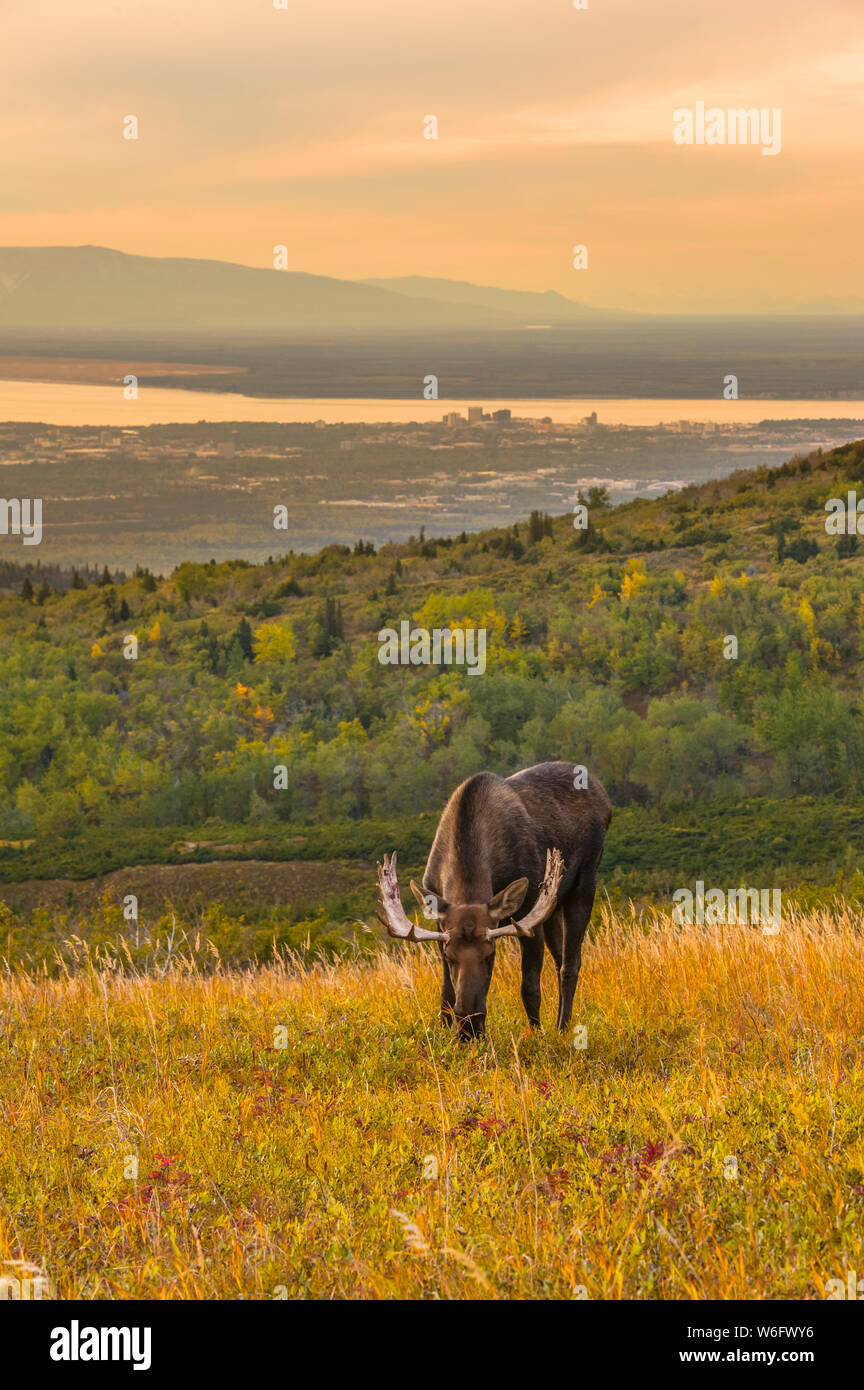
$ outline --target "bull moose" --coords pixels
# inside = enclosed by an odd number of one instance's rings
[[[379,918],[393,938],[416,941],[438,941],[443,959],[441,1012],[444,1023],[455,1021],[461,1039],[480,1035],[484,1029],[497,937],[517,937],[522,952],[521,996],[531,1027],[539,1027],[544,939],[554,960],[558,976],[558,1030],[568,1027],[580,968],[582,944],[593,906],[598,868],[611,815],[611,804],[603,786],[592,776],[579,788],[571,763],[545,762],[504,778],[484,771],[465,780],[451,796],[441,817],[420,888],[413,880],[409,887],[428,918],[435,919],[437,930],[422,928],[408,918],[401,901],[394,853],[377,867],[384,916]]]

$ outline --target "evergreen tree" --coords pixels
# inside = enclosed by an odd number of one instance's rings
[[[337,643],[344,640],[344,624],[341,603],[332,597],[327,597],[317,619],[310,627],[309,638],[313,655],[320,657],[329,655]]]
[[[251,626],[244,616],[240,621],[236,631],[234,640],[238,643],[245,661],[250,662],[253,660],[253,636]]]
[[[859,544],[857,536],[850,533],[839,536],[836,545],[836,552],[839,558],[849,558],[857,552]]]

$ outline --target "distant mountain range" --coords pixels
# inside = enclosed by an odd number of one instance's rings
[[[499,320],[508,317],[518,321],[525,326],[539,326],[557,324],[570,324],[589,319],[634,318],[628,311],[600,310],[569,299],[553,291],[541,292],[504,290],[434,277],[409,276],[394,278],[373,278],[360,282],[413,299],[468,307],[476,312],[492,314]]]
[[[0,331],[12,335],[62,335],[143,337],[155,334],[219,335],[291,338],[312,332],[325,333],[447,331],[469,332],[571,324],[598,319],[628,317],[613,311],[607,314],[556,294],[513,291],[425,277],[350,281],[292,271],[257,269],[226,262],[198,259],[144,257],[98,247],[0,247]]]

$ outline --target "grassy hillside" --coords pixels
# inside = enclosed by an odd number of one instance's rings
[[[826,535],[824,505],[864,479],[864,443],[610,510],[601,494],[588,497],[589,530],[539,513],[506,529],[381,548],[329,546],[314,556],[285,555],[267,564],[185,564],[164,579],[140,570],[126,581],[56,591],[47,585],[0,597],[1,871],[6,882],[107,873],[124,865],[208,859],[370,859],[395,846],[406,863],[421,864],[443,801],[461,778],[484,767],[506,774],[528,763],[555,757],[585,765],[605,783],[616,807],[604,869],[611,890],[664,893],[699,876],[771,873],[771,884],[842,883],[853,875],[864,840],[864,725],[860,716],[864,572],[857,538]],[[421,627],[480,626],[488,633],[487,671],[474,677],[454,667],[380,665],[378,631],[406,620]],[[123,657],[134,634],[138,658]]]
[[[823,1299],[827,1282],[863,1268],[864,1140],[860,1040],[864,1032],[864,972],[857,919],[810,916],[787,922],[778,938],[741,928],[675,929],[666,917],[640,923],[605,915],[586,954],[574,1018],[581,1037],[525,1036],[513,945],[499,952],[487,1041],[462,1047],[435,1022],[439,968],[429,948],[397,949],[372,961],[301,969],[293,956],[248,974],[177,957],[163,940],[133,969],[111,950],[78,955],[79,970],[57,979],[5,974],[1,986],[5,1065],[0,1073],[0,1260],[26,1260],[62,1298],[609,1298]],[[552,982],[547,963],[544,1013],[550,1015]]]
[[[0,597],[0,869],[0,1007],[5,1063],[0,1076],[0,1255],[63,1298],[818,1298],[862,1264],[864,970],[860,930],[864,812],[860,678],[864,577],[857,542],[826,535],[824,505],[864,477],[864,444],[612,511],[594,494],[587,533],[540,513],[507,529],[440,541],[283,557],[266,565],[185,565],[163,580],[150,574],[58,591],[45,584]],[[500,945],[485,1040],[461,1046],[437,1021],[440,965],[433,948],[384,943],[372,921],[374,859],[394,847],[406,872],[420,870],[444,799],[463,775],[554,757],[586,765],[608,785],[616,808],[569,1035],[526,1034],[514,943]],[[788,887],[777,936],[749,927],[679,927],[650,904],[697,880]],[[378,630],[405,620],[420,626],[483,626],[489,637],[486,673],[379,663]],[[555,983],[545,963],[543,1018],[550,1024]]]

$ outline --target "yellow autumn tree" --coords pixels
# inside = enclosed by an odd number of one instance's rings
[[[494,595],[490,589],[476,588],[463,594],[445,594],[435,591],[428,595],[422,607],[411,615],[418,626],[428,629],[448,627],[452,629],[483,625],[494,605]]]
[[[647,583],[647,575],[644,569],[644,562],[632,558],[628,563],[627,569],[623,578],[619,596],[622,602],[627,602],[636,595],[641,587]]]
[[[798,613],[801,620],[811,637],[815,635],[816,627],[816,623],[814,611],[806,596],[802,596],[798,608]]]
[[[507,629],[507,620],[504,613],[494,609],[490,609],[481,613],[479,627],[486,630],[488,640],[494,636],[505,637]],[[454,622],[450,625],[456,629],[460,628],[467,629],[475,625],[467,619],[460,622]]]
[[[293,660],[296,653],[296,644],[294,632],[290,623],[284,621],[265,624],[257,628],[253,635],[254,660],[259,663],[283,662]]]

